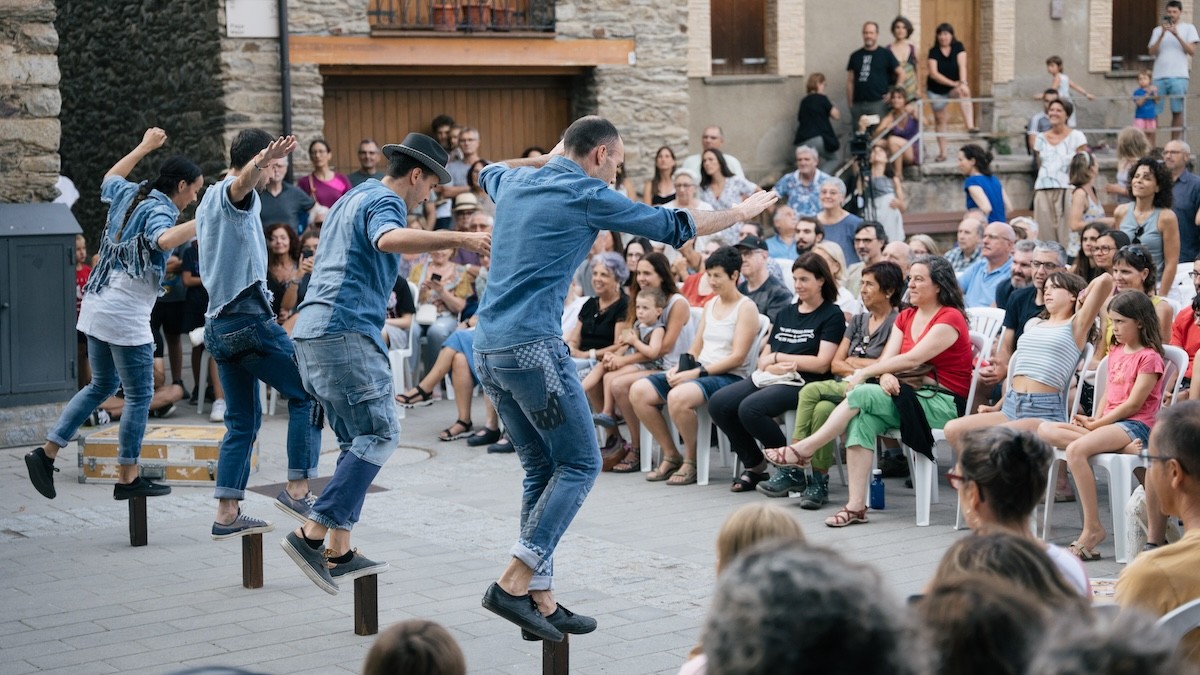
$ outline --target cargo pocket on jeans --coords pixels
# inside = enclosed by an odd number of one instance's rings
[[[395,405],[392,396],[393,387],[391,380],[378,380],[373,382],[355,387],[347,391],[346,395],[355,425],[354,433],[393,438],[399,434],[398,420],[395,414]]]

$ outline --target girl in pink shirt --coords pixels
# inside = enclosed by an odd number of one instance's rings
[[[1129,290],[1116,294],[1109,303],[1108,312],[1112,327],[1113,343],[1108,356],[1108,370],[1104,395],[1097,401],[1096,410],[1101,412],[1097,416],[1077,415],[1071,423],[1043,423],[1039,428],[1039,435],[1052,446],[1065,448],[1067,464],[1075,480],[1077,495],[1083,509],[1083,531],[1067,550],[1086,561],[1100,559],[1096,548],[1107,536],[1099,518],[1095,479],[1088,461],[1093,455],[1108,452],[1137,453],[1148,445],[1150,430],[1162,402],[1164,365],[1162,339],[1157,315],[1149,296],[1138,291]]]

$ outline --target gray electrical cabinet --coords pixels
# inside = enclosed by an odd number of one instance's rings
[[[57,402],[69,399],[77,390],[76,372],[77,368],[74,255],[75,236],[82,231],[69,208],[61,204],[0,204],[0,408]]]

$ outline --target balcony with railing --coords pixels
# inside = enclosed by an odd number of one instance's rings
[[[370,0],[368,11],[369,24],[373,35],[390,35],[419,33],[450,34],[459,32],[482,36],[488,35],[499,36],[515,34],[553,34],[555,30],[555,0]]]

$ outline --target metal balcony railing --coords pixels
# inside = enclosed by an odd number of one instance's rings
[[[369,0],[368,19],[373,33],[405,32],[416,31],[487,33],[503,33],[522,32],[553,33],[555,29],[555,0]]]

